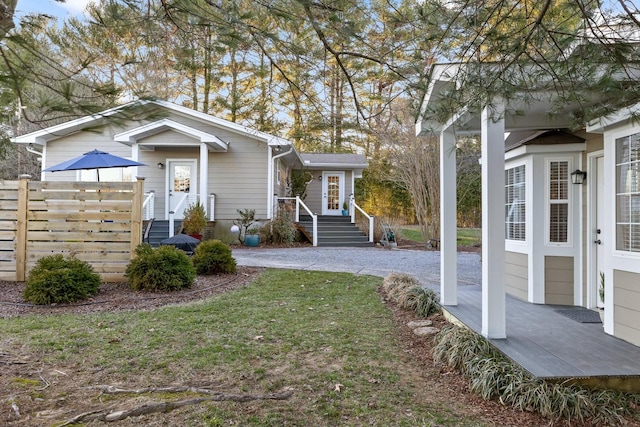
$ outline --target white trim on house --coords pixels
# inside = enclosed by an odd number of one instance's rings
[[[597,197],[597,176],[594,172],[597,168],[597,164],[598,158],[604,157],[604,150],[599,150],[593,152],[587,153],[587,201],[586,236],[587,240],[586,249],[586,285],[587,289],[586,296],[586,308],[593,308],[597,306],[598,273],[598,264],[604,266],[605,260],[597,261],[597,249],[592,242],[598,236],[595,231],[597,226],[596,218],[597,216],[597,207],[596,203]],[[610,233],[610,231],[605,229],[605,233]],[[606,225],[603,218],[602,225]]]
[[[228,144],[217,137],[217,136],[174,121],[169,119],[163,119],[155,122],[151,123],[114,135],[114,141],[120,142],[127,145],[134,145],[140,139],[166,131],[171,130],[185,135],[200,141],[196,144],[205,143],[213,151],[228,151]]]

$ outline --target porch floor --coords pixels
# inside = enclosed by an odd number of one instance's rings
[[[586,310],[578,307],[532,304],[507,295],[506,300],[507,339],[490,339],[491,343],[513,361],[536,377],[547,380],[555,379],[560,380],[568,379],[572,382],[578,382],[588,386],[613,388],[628,391],[640,392],[640,348],[629,343],[604,333],[602,323],[580,323],[556,312],[561,309]],[[481,285],[462,281],[458,286],[458,306],[443,306],[446,312],[478,333],[481,333]]]

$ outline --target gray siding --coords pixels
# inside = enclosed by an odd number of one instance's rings
[[[640,290],[638,284],[640,284],[640,274],[618,270],[614,270],[613,274],[614,294],[614,335],[631,343],[640,346]]]
[[[102,134],[94,132],[79,132],[63,138],[47,143],[46,152],[46,161],[45,168],[55,165],[81,155],[94,149],[98,149],[122,157],[131,158],[131,148],[125,145],[113,141],[113,133],[109,132]],[[45,179],[48,181],[76,181],[77,171],[61,171],[59,172],[45,172]],[[141,167],[140,170],[146,169]]]
[[[525,301],[528,301],[528,255],[526,254],[506,251],[505,256],[505,282],[506,292],[509,294]]]
[[[555,256],[545,256],[545,304],[570,305],[574,305],[574,261],[573,257]]]

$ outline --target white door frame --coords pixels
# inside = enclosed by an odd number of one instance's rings
[[[322,215],[341,215],[342,205],[345,200],[345,171],[323,171],[322,176]],[[340,202],[337,210],[331,210],[327,208],[327,204],[328,196],[327,198],[328,188],[328,176],[339,176],[339,198]]]
[[[604,181],[604,164],[602,164],[602,170],[598,169],[598,159],[604,159],[604,150],[595,151],[587,154],[588,175],[586,184],[587,186],[587,226],[584,233],[587,256],[586,274],[587,278],[586,282],[587,308],[596,308],[598,300],[599,274],[599,270],[604,270],[604,261],[603,250],[599,250],[602,259],[598,259],[598,248],[603,249],[602,245],[596,245],[594,242],[599,239],[603,241],[603,245],[611,244],[613,237],[612,232],[608,228],[604,218],[597,219],[598,205],[606,206],[607,200],[598,200],[598,180]],[[595,232],[598,228],[602,231],[599,235]]]
[[[169,213],[171,205],[170,200],[172,190],[171,175],[171,171],[173,170],[173,166],[177,164],[188,164],[192,166],[191,180],[189,190],[190,198],[198,194],[198,174],[197,172],[198,160],[194,158],[170,158],[166,159],[165,188],[165,218],[169,220]],[[175,219],[182,219],[182,212],[176,214]]]

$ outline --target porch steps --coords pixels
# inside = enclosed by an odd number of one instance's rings
[[[169,237],[169,220],[160,220],[156,219],[153,223],[149,235],[149,242],[151,246],[155,247],[159,246],[161,241]],[[175,220],[175,231],[177,232],[180,228],[181,224],[181,220]]]
[[[350,217],[338,216],[325,216],[319,215],[317,227],[318,233],[318,246],[345,247],[359,247],[357,246],[368,247],[373,246],[373,243],[369,242],[367,235],[363,232],[354,224],[350,223]],[[301,215],[298,225],[299,230],[311,241],[313,240],[312,231],[313,233],[313,222],[311,217],[306,215]]]

